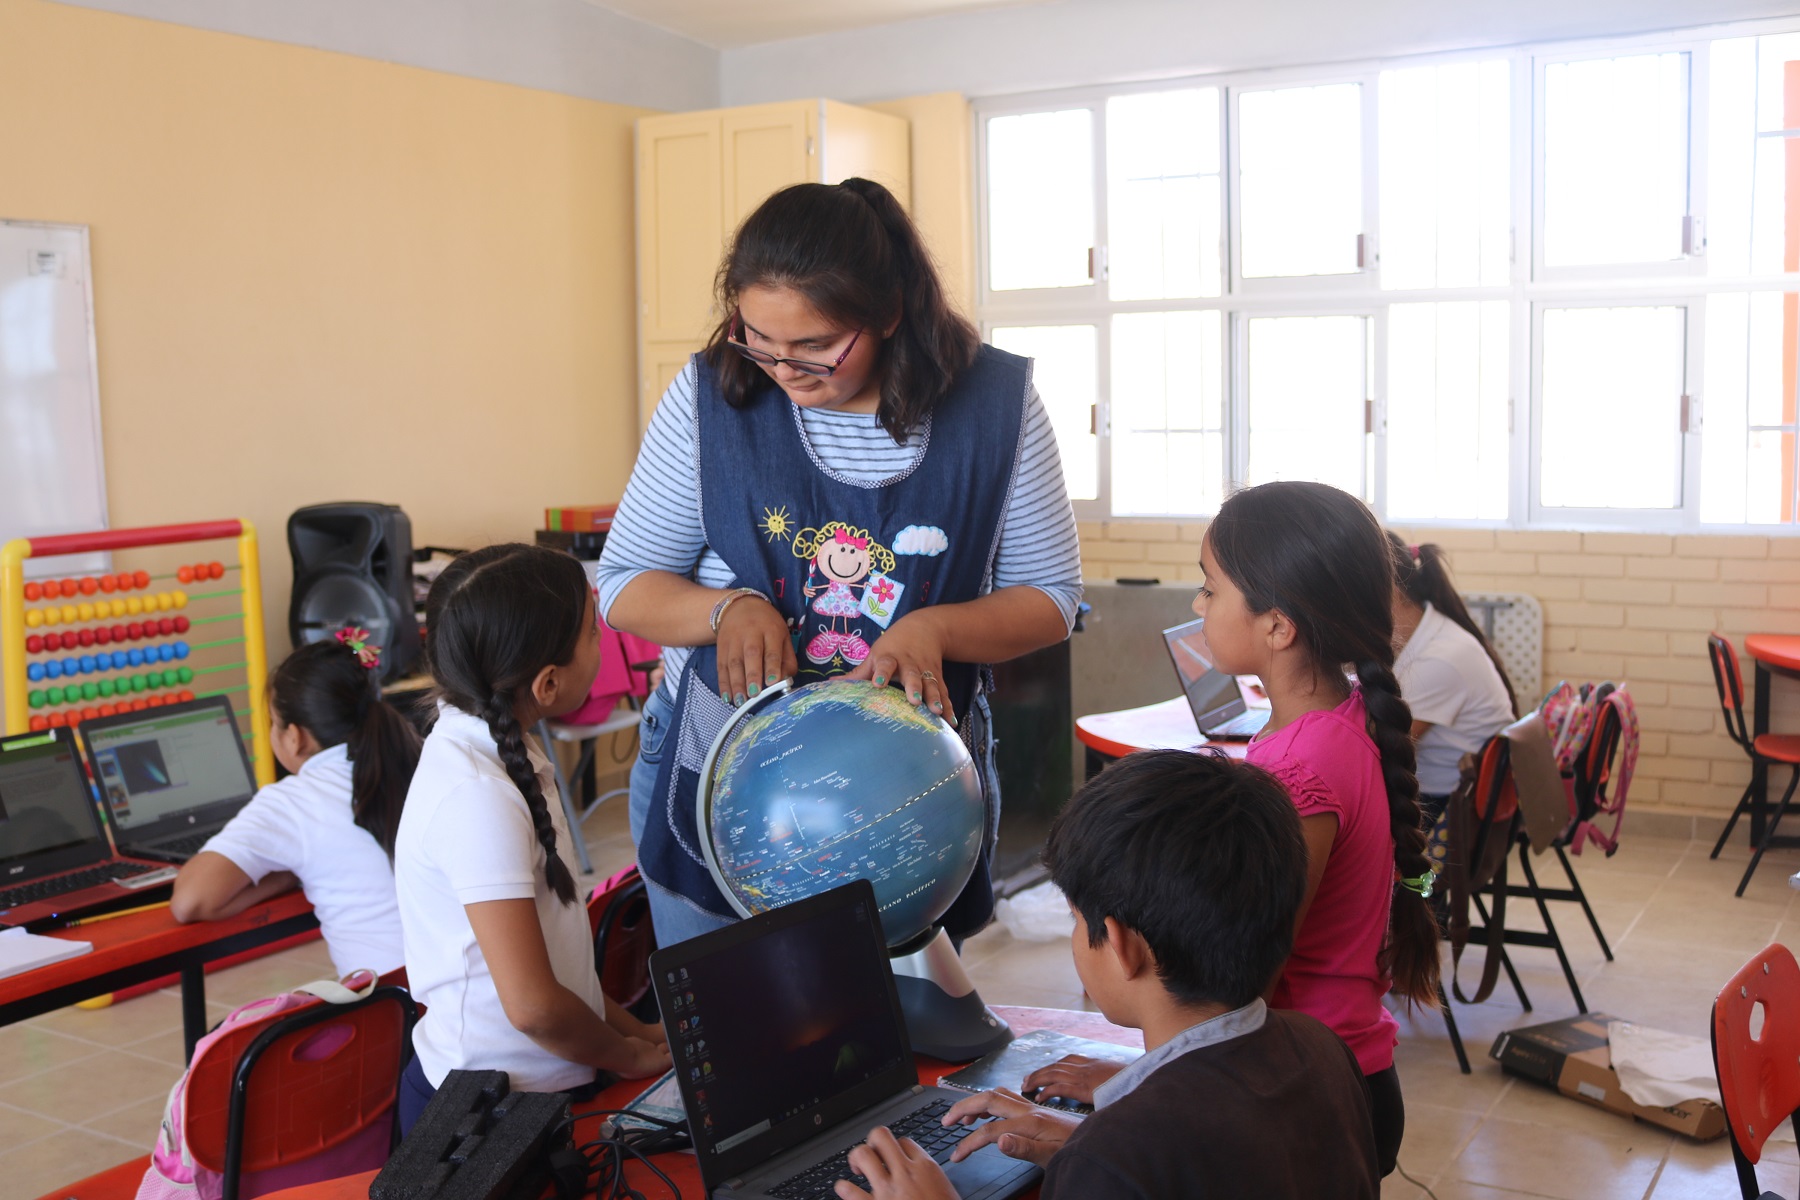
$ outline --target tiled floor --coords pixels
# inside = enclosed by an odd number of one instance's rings
[[[1500,1200],[1511,1197],[1731,1200],[1739,1194],[1726,1142],[1698,1143],[1598,1110],[1501,1073],[1485,1052],[1500,1030],[1573,1014],[1574,1008],[1550,950],[1522,949],[1514,956],[1536,1011],[1524,1013],[1503,981],[1490,1002],[1455,1010],[1474,1064],[1473,1076],[1459,1074],[1441,1019],[1431,1014],[1403,1018],[1398,1060],[1409,1113],[1401,1166],[1443,1200]],[[1712,995],[1741,962],[1772,939],[1800,946],[1800,896],[1786,881],[1800,865],[1800,851],[1771,853],[1741,901],[1731,896],[1748,854],[1737,846],[1712,863],[1705,844],[1629,836],[1610,861],[1591,852],[1575,862],[1617,956],[1607,964],[1576,909],[1558,905],[1554,911],[1591,1009],[1704,1037]],[[146,1151],[180,1062],[179,998],[170,990],[94,1011],[70,1009],[0,1031],[0,1194],[28,1198]],[[985,999],[993,1003],[1088,1009],[1063,943],[1020,943],[997,927],[970,941],[964,957]],[[331,972],[322,945],[316,943],[209,976],[208,1001],[214,1012]],[[587,831],[597,873],[606,875],[631,860],[620,803],[590,819]],[[1772,1148],[1762,1170],[1764,1188],[1795,1196],[1800,1158],[1788,1143]],[[1396,1174],[1384,1187],[1383,1197],[1410,1200],[1425,1193]]]

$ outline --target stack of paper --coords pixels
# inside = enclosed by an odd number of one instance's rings
[[[0,931],[0,979],[90,952],[93,948],[90,942],[41,936],[28,933],[22,928],[11,928]]]

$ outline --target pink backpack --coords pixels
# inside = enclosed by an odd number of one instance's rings
[[[378,985],[373,972],[358,971],[341,983],[335,980],[318,980],[286,993],[249,1002],[238,1007],[197,1043],[188,1069],[170,1090],[150,1164],[136,1194],[137,1200],[223,1200],[223,1175],[195,1161],[187,1141],[189,1084],[211,1048],[239,1027],[319,1003],[342,1004],[368,997]],[[392,1132],[387,1122],[375,1121],[355,1135],[300,1162],[240,1176],[238,1196],[248,1198],[289,1187],[377,1169],[387,1160]]]

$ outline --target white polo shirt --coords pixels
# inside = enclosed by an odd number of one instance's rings
[[[371,833],[355,824],[352,803],[352,766],[345,744],[313,754],[295,774],[259,790],[250,802],[201,849],[222,855],[246,873],[254,884],[273,872],[287,870],[297,876],[306,897],[313,906],[336,971],[342,976],[363,968],[382,973],[400,966],[404,960],[393,870],[387,856]]]
[[[544,881],[545,854],[537,838],[524,797],[508,777],[485,721],[441,703],[437,723],[426,739],[401,820],[396,849],[395,871],[410,990],[428,1010],[414,1031],[414,1045],[428,1081],[437,1088],[452,1069],[504,1070],[514,1090],[557,1091],[592,1082],[596,1070],[557,1057],[514,1028],[508,1020],[463,906],[497,899],[533,899],[554,973],[559,982],[604,1016],[604,1002],[594,967],[592,942],[584,904],[563,904]],[[556,831],[558,852],[574,875],[570,836],[559,800],[553,770],[532,737],[525,740]]]
[[[1414,720],[1432,723],[1418,743],[1417,773],[1421,794],[1446,795],[1456,790],[1460,778],[1459,763],[1463,754],[1477,751],[1488,739],[1515,719],[1503,680],[1479,640],[1427,603],[1420,624],[1397,657],[1393,670]]]

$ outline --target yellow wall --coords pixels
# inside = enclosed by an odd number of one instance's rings
[[[0,0],[0,217],[90,225],[109,512],[116,527],[247,515],[261,528],[272,654],[283,652],[290,571],[282,533],[288,512],[306,503],[361,498],[402,504],[420,543],[466,545],[531,535],[545,505],[616,499],[635,455],[632,123],[641,110],[31,0]]]
[[[969,102],[959,93],[938,93],[865,105],[875,110],[907,119],[911,124],[911,212],[936,260],[951,300],[972,318],[975,310],[975,243],[973,226],[972,121]]]

